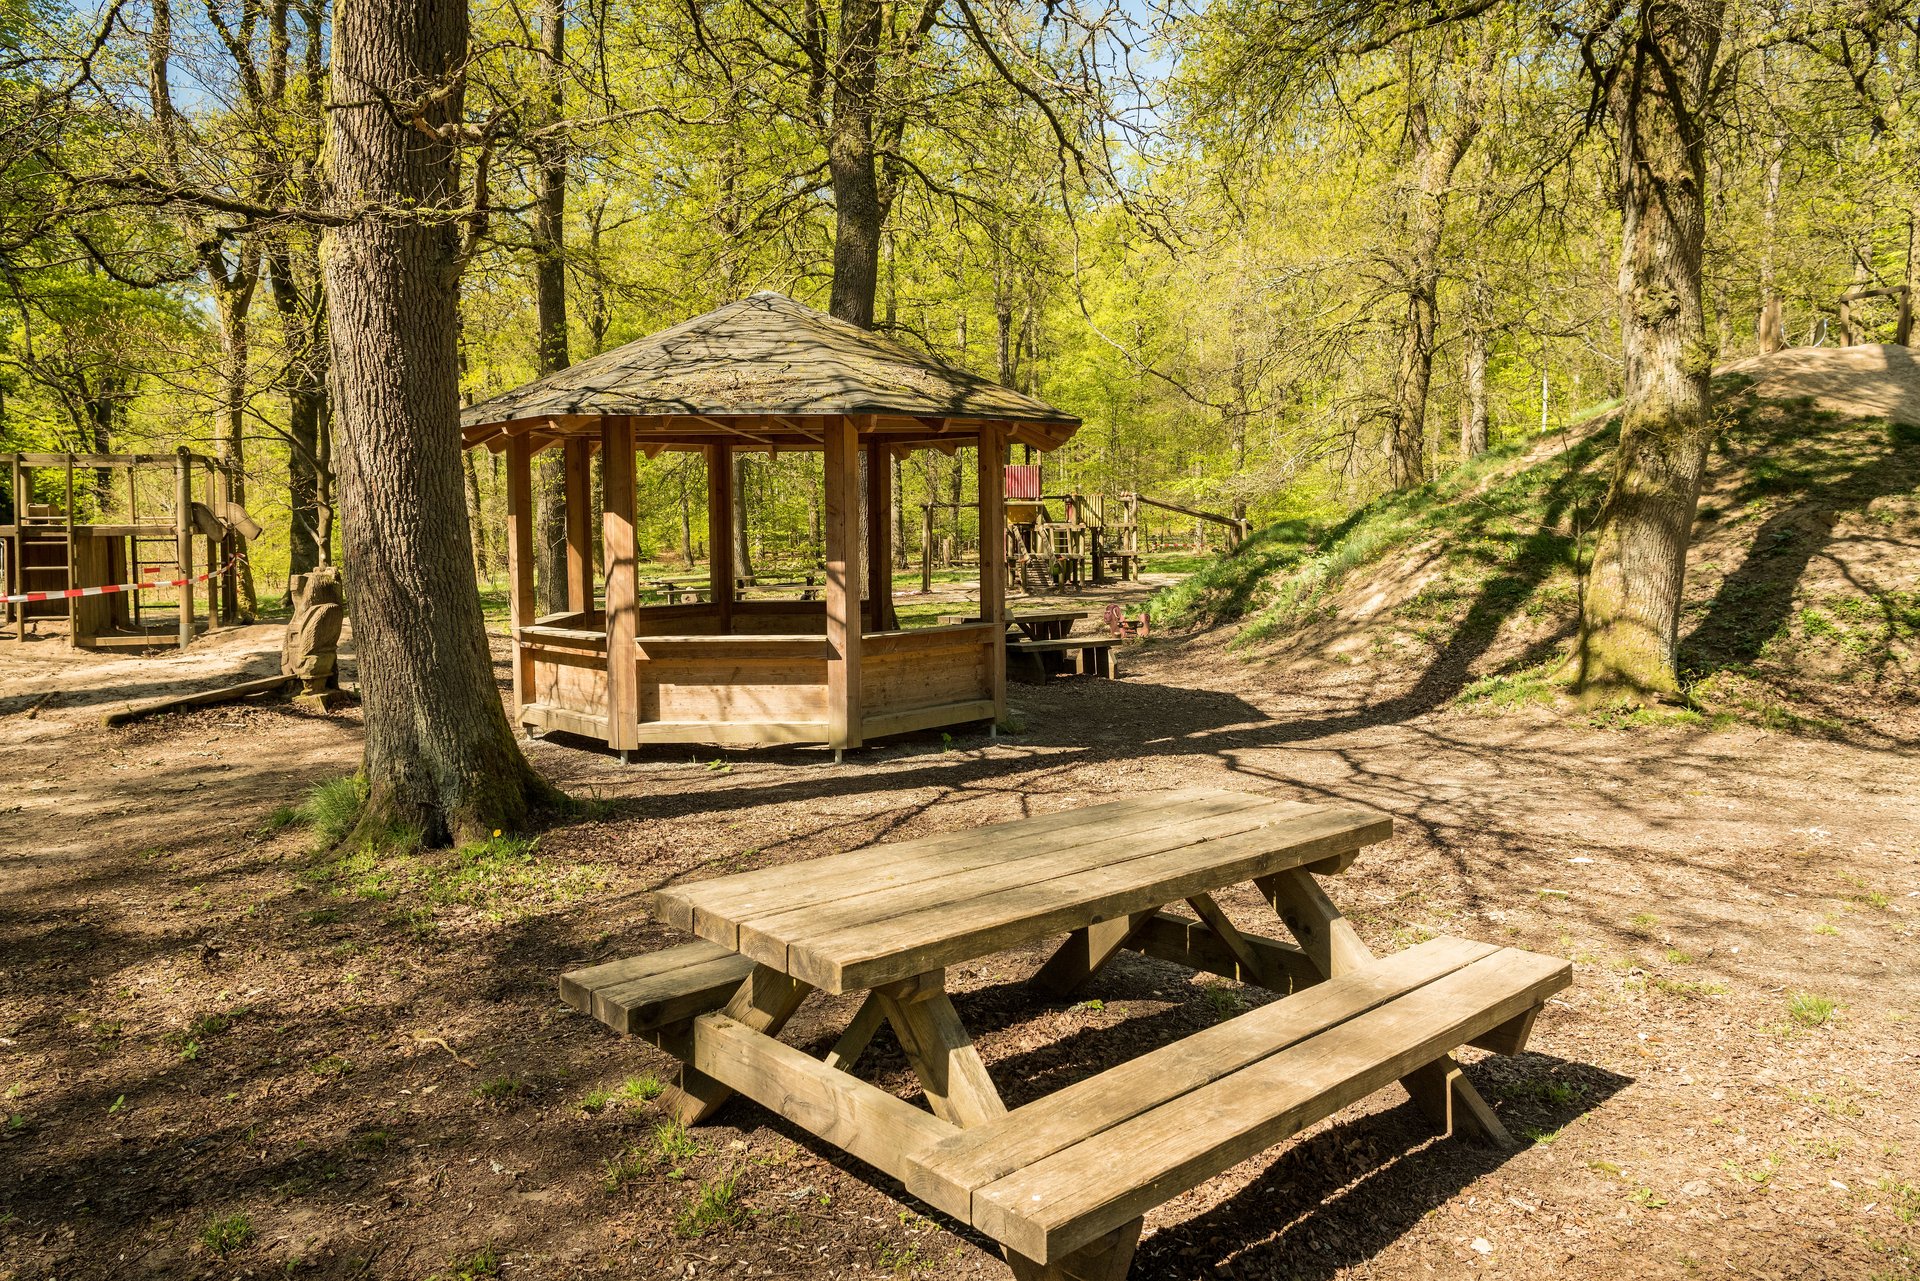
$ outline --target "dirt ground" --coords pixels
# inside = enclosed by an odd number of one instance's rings
[[[588,807],[534,845],[391,859],[315,855],[313,834],[276,812],[357,764],[359,718],[256,705],[209,709],[103,732],[102,704],[273,668],[278,628],[262,626],[152,659],[75,655],[54,642],[0,646],[0,1022],[0,1277],[1006,1277],[986,1243],[829,1147],[740,1100],[708,1126],[677,1136],[646,1097],[671,1062],[560,1006],[553,981],[561,970],[672,941],[637,905],[640,893],[663,884],[1198,782],[1368,804],[1396,816],[1396,836],[1365,854],[1332,890],[1376,950],[1448,932],[1570,957],[1577,981],[1545,1011],[1526,1055],[1469,1058],[1469,1073],[1523,1143],[1512,1153],[1434,1137],[1397,1090],[1381,1093],[1150,1214],[1135,1278],[1920,1277],[1920,989],[1920,760],[1904,720],[1873,745],[1741,727],[1600,728],[1532,706],[1496,714],[1400,699],[1381,684],[1298,679],[1201,638],[1159,638],[1121,652],[1121,679],[1014,688],[1025,729],[1013,738],[903,739],[832,764],[820,751],[652,753],[632,765],[555,740],[531,745],[532,760]],[[1124,956],[1080,1005],[1047,1004],[1024,991],[1037,948],[953,972],[959,1005],[1010,1103],[1019,1103],[1217,1019],[1259,994]],[[851,1013],[851,1001],[814,997],[787,1038],[820,1049]],[[908,1093],[905,1062],[884,1033],[861,1072]],[[1222,900],[1243,928],[1277,932],[1246,892]]]

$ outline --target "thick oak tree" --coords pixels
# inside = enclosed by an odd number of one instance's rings
[[[477,594],[460,467],[456,334],[461,235],[457,162],[468,23],[465,0],[424,0],[403,6],[348,0],[336,8],[330,146],[332,199],[345,222],[329,231],[323,250],[336,397],[343,540],[365,709],[367,805],[360,827],[366,833],[404,824],[437,844],[525,826],[534,811],[559,797],[525,762],[515,742],[496,686]]]

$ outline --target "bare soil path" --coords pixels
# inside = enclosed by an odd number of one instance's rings
[[[1399,832],[1334,886],[1370,944],[1385,950],[1445,931],[1573,958],[1577,984],[1542,1017],[1530,1054],[1468,1067],[1526,1147],[1512,1154],[1432,1138],[1411,1106],[1387,1092],[1151,1214],[1135,1278],[1920,1277],[1920,766],[1911,753],[1744,728],[1603,728],[1530,707],[1505,714],[1410,709],[1384,689],[1298,682],[1202,639],[1125,648],[1121,680],[1015,688],[1026,729],[1014,738],[908,739],[832,764],[821,752],[656,754],[631,767],[556,741],[532,745],[536,763],[591,808],[536,843],[414,858],[314,856],[312,833],[269,821],[313,784],[351,771],[359,751],[358,717],[237,705],[99,731],[101,703],[271,666],[279,629],[259,627],[177,655],[135,660],[0,648],[0,1277],[1004,1277],[984,1243],[826,1147],[744,1102],[688,1136],[661,1129],[647,1079],[670,1062],[558,1006],[552,980],[562,968],[670,941],[635,905],[659,884],[1202,781],[1369,804],[1395,813]],[[1000,956],[951,978],[1009,1101],[1021,1101],[1232,1012],[1255,994],[1127,957],[1078,1006],[1046,1005],[1022,989],[1039,954]],[[794,1024],[794,1039],[818,1048],[852,1009],[818,997]],[[904,1092],[911,1077],[884,1038],[868,1072]],[[1243,927],[1273,931],[1250,896],[1224,903]]]

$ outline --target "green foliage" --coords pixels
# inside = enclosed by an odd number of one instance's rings
[[[366,802],[368,789],[363,775],[356,774],[324,781],[312,787],[294,813],[298,821],[312,829],[320,846],[325,849],[337,846],[354,830]]]
[[[198,1240],[203,1249],[216,1257],[224,1257],[245,1246],[253,1240],[255,1233],[249,1217],[240,1211],[211,1219],[201,1230]]]
[[[1838,1006],[1831,998],[1812,993],[1797,991],[1790,994],[1787,1003],[1788,1013],[1796,1023],[1806,1027],[1817,1027],[1828,1023],[1836,1013]]]
[[[738,1173],[720,1176],[699,1186],[691,1203],[680,1215],[675,1225],[680,1236],[696,1239],[722,1227],[735,1225],[746,1217],[746,1209],[738,1200]]]

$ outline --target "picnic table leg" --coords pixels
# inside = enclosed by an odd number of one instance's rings
[[[1372,961],[1373,955],[1310,873],[1297,868],[1256,879],[1256,883],[1323,977],[1334,977]],[[1416,1105],[1450,1136],[1458,1130],[1500,1146],[1513,1146],[1512,1137],[1462,1071],[1450,1053],[1401,1080]]]
[[[809,985],[764,965],[756,965],[721,1012],[752,1030],[776,1037],[813,988]],[[706,1120],[732,1096],[733,1091],[689,1065],[683,1065],[678,1086],[670,1090],[665,1103],[682,1124],[689,1127]]]
[[[1005,1116],[1007,1110],[944,987],[944,972],[931,972],[875,991],[935,1114],[965,1129]],[[1005,1254],[1016,1281],[1124,1281],[1136,1247],[1142,1223],[1138,1218],[1060,1260],[1042,1264],[1007,1249]]]
[[[1030,986],[1055,999],[1065,999],[1084,987],[1123,947],[1136,930],[1156,913],[1157,908],[1123,917],[1119,917],[1073,931],[1029,981]]]

